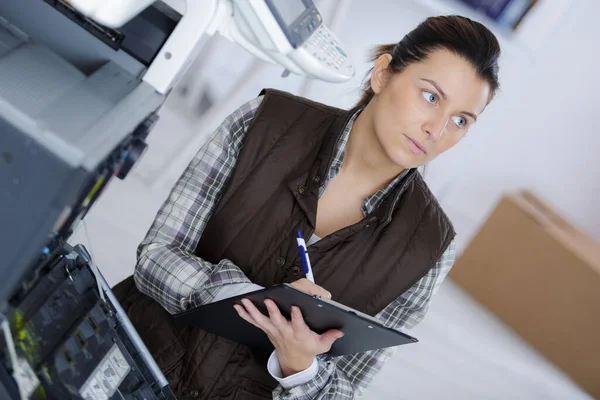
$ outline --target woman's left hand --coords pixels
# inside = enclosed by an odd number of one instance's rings
[[[320,335],[310,330],[304,321],[300,308],[293,306],[291,312],[291,321],[287,320],[281,313],[276,304],[270,300],[264,300],[269,316],[267,317],[258,310],[250,300],[242,299],[243,307],[238,305],[234,306],[240,317],[265,332],[274,346],[277,354],[284,377],[303,371],[309,368],[315,356],[329,351],[335,341],[345,335],[339,330],[330,330]]]

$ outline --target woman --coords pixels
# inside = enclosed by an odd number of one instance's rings
[[[276,349],[268,359],[246,347],[172,321],[171,313],[286,281],[311,294],[332,296],[335,300],[372,315],[394,329],[409,329],[419,322],[454,261],[454,228],[416,170],[458,143],[492,99],[498,87],[498,61],[500,50],[496,38],[482,25],[460,16],[429,18],[396,44],[378,47],[374,65],[359,104],[349,112],[276,91],[265,91],[229,116],[191,162],[165,202],[139,249],[134,284],[124,283],[115,288],[133,322],[180,398],[233,399],[349,399],[362,392],[390,354],[390,350],[380,350],[334,359],[323,355],[343,333],[335,330],[319,335],[306,328],[299,310],[292,310],[292,321],[287,321],[273,303],[266,302],[270,317],[264,316],[249,302],[236,309],[241,317],[265,331]],[[294,232],[299,229],[308,237],[316,285],[302,278]]]

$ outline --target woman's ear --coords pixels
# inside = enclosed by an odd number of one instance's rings
[[[379,94],[383,89],[387,83],[390,74],[389,73],[388,67],[392,59],[392,54],[387,53],[380,56],[376,61],[371,77],[371,88],[375,94]]]

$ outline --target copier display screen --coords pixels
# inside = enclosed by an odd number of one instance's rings
[[[275,6],[278,12],[285,23],[288,26],[294,23],[306,10],[305,3],[301,0],[272,0],[273,5]]]

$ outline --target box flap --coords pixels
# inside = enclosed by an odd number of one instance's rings
[[[508,196],[518,207],[544,228],[566,247],[570,249],[577,256],[591,266],[600,274],[600,244],[584,232],[576,227],[568,221],[549,205],[529,191],[522,191]]]

